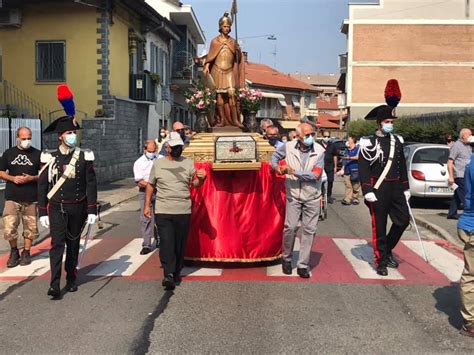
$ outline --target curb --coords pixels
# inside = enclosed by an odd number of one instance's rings
[[[452,236],[451,234],[441,227],[438,226],[432,223],[421,217],[415,215],[414,217],[417,224],[427,229],[435,234],[439,237],[446,240],[451,243],[462,248],[464,245],[455,237],[457,236]]]

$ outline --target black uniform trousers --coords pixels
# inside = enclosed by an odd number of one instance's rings
[[[399,241],[403,233],[408,226],[410,221],[410,217],[408,209],[408,203],[404,194],[404,188],[402,184],[398,181],[384,181],[375,193],[378,201],[371,203],[366,201],[371,213],[372,220],[373,242],[373,246],[375,257],[375,261],[377,265],[386,265],[387,261],[387,256],[391,254],[393,250]],[[392,225],[387,235],[387,227],[388,215],[392,221]]]
[[[172,274],[175,276],[179,275],[184,265],[184,255],[186,244],[190,223],[191,214],[160,214],[156,214],[156,221],[158,230],[158,234],[160,237],[160,259],[164,272],[165,276]]]
[[[49,209],[50,233],[52,238],[50,251],[51,281],[51,287],[56,288],[60,287],[61,272],[64,249],[66,245],[66,259],[65,264],[66,278],[68,282],[73,282],[76,278],[76,269],[80,246],[80,235],[87,217],[87,208],[86,203],[72,204],[61,204],[50,202]]]

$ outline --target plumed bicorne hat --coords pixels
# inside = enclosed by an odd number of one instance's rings
[[[63,133],[67,131],[71,131],[81,129],[80,125],[78,123],[74,118],[75,114],[75,106],[72,93],[70,89],[65,85],[59,85],[57,88],[57,96],[59,101],[63,107],[66,114],[65,116],[60,117],[51,123],[44,131],[44,133]]]
[[[401,93],[399,85],[397,79],[391,79],[387,82],[384,93],[386,105],[381,105],[374,108],[365,116],[365,120],[374,120],[381,121],[385,119],[393,119],[397,118],[395,113],[395,109],[398,105],[401,99]]]

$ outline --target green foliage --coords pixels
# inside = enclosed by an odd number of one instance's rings
[[[460,128],[469,128],[473,129],[474,125],[474,116],[467,115],[460,117],[452,117],[436,120],[432,120],[425,122],[422,120],[417,120],[410,118],[400,118],[394,121],[394,133],[401,135],[406,142],[435,143],[445,143],[445,136],[449,134],[457,138]],[[375,121],[356,120],[349,122],[348,133],[358,138],[375,133],[376,125]]]
[[[373,134],[375,131],[377,126],[375,121],[356,120],[354,121],[350,121],[348,127],[348,131],[349,135],[350,135],[357,138],[358,139],[361,137]]]

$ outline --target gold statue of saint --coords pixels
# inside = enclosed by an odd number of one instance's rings
[[[219,21],[219,29],[220,35],[216,37],[211,41],[210,48],[205,61],[203,73],[208,83],[211,82],[216,90],[216,101],[217,111],[215,117],[215,126],[220,127],[231,125],[242,128],[243,126],[240,121],[240,113],[237,96],[239,87],[244,87],[245,82],[244,63],[241,50],[238,44],[229,34],[231,31],[232,21],[227,11]]]

